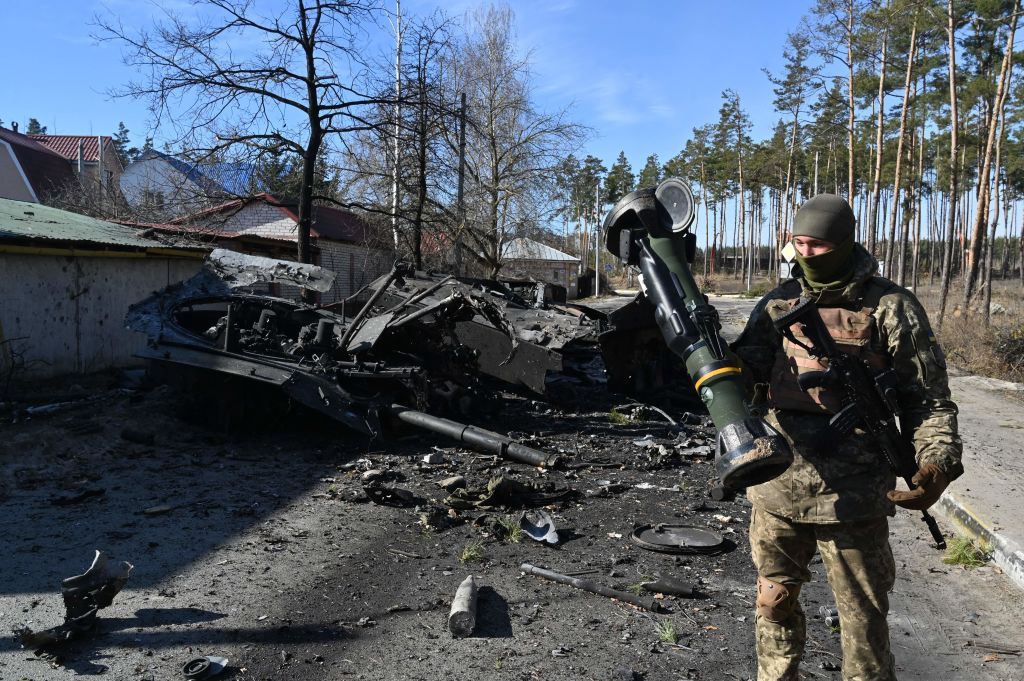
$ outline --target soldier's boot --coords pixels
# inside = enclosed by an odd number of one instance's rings
[[[798,669],[806,641],[805,618],[798,602],[800,584],[784,585],[759,576],[757,586],[755,633],[758,664],[758,681],[799,681]]]

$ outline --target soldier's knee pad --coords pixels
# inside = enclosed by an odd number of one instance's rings
[[[800,589],[799,585],[787,586],[759,576],[757,582],[756,613],[770,622],[778,623],[788,618],[795,610]]]

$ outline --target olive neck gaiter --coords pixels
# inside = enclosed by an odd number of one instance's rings
[[[795,259],[802,269],[804,277],[813,290],[835,289],[847,284],[852,278],[854,273],[854,264],[853,251],[854,240],[852,235],[828,252],[813,256],[806,257],[796,254]]]

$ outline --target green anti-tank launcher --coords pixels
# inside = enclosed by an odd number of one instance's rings
[[[608,250],[629,264],[641,268],[643,293],[655,309],[655,319],[670,350],[681,358],[698,394],[708,409],[717,430],[716,469],[724,488],[734,490],[765,482],[781,474],[792,463],[792,454],[784,438],[763,420],[752,415],[745,399],[745,381],[741,364],[719,335],[720,325],[717,311],[700,291],[689,268],[696,255],[696,236],[689,231],[695,216],[693,198],[689,187],[678,178],[664,180],[656,189],[641,189],[624,196],[608,215],[604,223]]]

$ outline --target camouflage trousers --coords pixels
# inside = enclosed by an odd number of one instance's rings
[[[816,550],[820,552],[839,612],[843,658],[842,672],[844,681],[895,681],[894,661],[891,653],[887,617],[889,607],[888,594],[895,582],[895,567],[888,539],[888,520],[884,517],[863,521],[828,524],[798,523],[755,508],[751,518],[750,533],[753,560],[759,576],[759,588],[767,579],[784,588],[772,587],[791,595],[779,607],[770,610],[770,619],[759,612],[755,619],[755,630],[759,681],[795,681],[799,679],[798,668],[806,640],[805,617],[797,600],[800,586],[810,580],[809,563]]]

